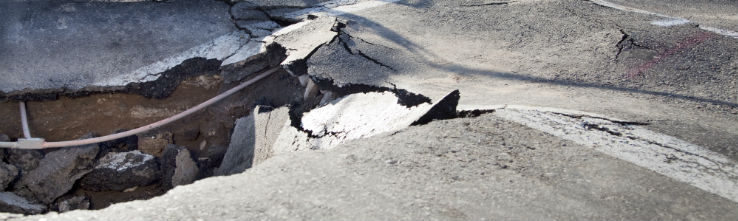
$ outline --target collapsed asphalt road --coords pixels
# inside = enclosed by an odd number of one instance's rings
[[[117,204],[100,211],[76,211],[44,217],[59,219],[280,219],[380,218],[387,219],[490,219],[508,218],[547,219],[733,219],[737,210],[736,171],[738,132],[737,40],[728,33],[703,28],[707,25],[732,24],[729,16],[704,18],[705,12],[689,10],[689,5],[677,4],[670,10],[651,13],[659,4],[646,5],[642,11],[603,6],[602,1],[561,1],[390,1],[252,1],[225,4],[204,1],[199,3],[221,9],[216,14],[226,14],[231,19],[219,20],[227,32],[192,42],[205,41],[160,60],[154,59],[152,65],[108,72],[100,80],[116,79],[117,84],[103,86],[80,79],[62,83],[24,85],[25,80],[7,81],[3,96],[10,100],[43,99],[111,91],[145,95],[131,87],[168,75],[160,73],[190,58],[205,58],[217,64],[206,70],[220,73],[226,81],[240,81],[276,60],[293,77],[298,78],[306,89],[302,99],[316,99],[322,108],[296,113],[285,108],[259,109],[238,121],[230,143],[253,143],[251,159],[230,158],[236,171],[221,169],[215,173],[236,175],[206,179],[187,186],[178,187],[163,196],[146,201]],[[453,111],[461,113],[460,118],[420,124],[401,114],[434,102],[457,88],[461,94]],[[370,108],[379,101],[396,102],[383,94],[392,92],[403,108]],[[284,47],[284,57],[267,58],[277,53],[265,46],[273,44]],[[692,15],[687,22],[662,22],[664,16],[685,18]],[[379,119],[405,126],[376,127]],[[15,69],[36,67],[6,62]],[[36,76],[46,76],[50,72],[38,71]],[[9,80],[19,76],[5,72]]]

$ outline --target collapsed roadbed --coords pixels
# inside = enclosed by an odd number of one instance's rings
[[[174,187],[215,175],[228,175],[242,172],[273,155],[291,151],[329,149],[343,142],[399,130],[412,125],[424,124],[436,119],[456,118],[459,92],[455,91],[433,103],[430,98],[396,88],[350,84],[334,85],[332,79],[307,75],[307,61],[316,50],[325,44],[339,40],[340,28],[346,25],[331,16],[310,16],[290,24],[295,26],[261,38],[260,45],[252,45],[248,56],[239,61],[225,63],[221,60],[198,57],[191,58],[161,73],[152,81],[134,82],[121,86],[83,88],[78,90],[26,90],[10,93],[0,107],[0,114],[7,116],[20,116],[15,101],[27,101],[33,135],[51,141],[88,138],[125,131],[171,116],[212,97],[266,69],[281,65],[283,70],[232,96],[185,119],[149,132],[106,142],[83,146],[38,150],[8,149],[2,151],[0,210],[6,212],[33,214],[55,211],[61,212],[78,209],[102,209],[114,203],[157,196]],[[20,118],[9,117],[0,122],[0,141],[13,142],[23,137]],[[241,7],[235,14],[233,4],[230,12],[235,21],[242,21],[245,13],[253,13],[254,8]],[[238,22],[239,28],[253,36],[256,31],[245,28]]]

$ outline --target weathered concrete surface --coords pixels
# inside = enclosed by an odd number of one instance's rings
[[[630,220],[637,219],[733,220],[737,216],[738,204],[636,166],[542,132],[489,115],[483,117],[432,122],[424,126],[412,127],[395,134],[388,134],[347,143],[329,151],[312,151],[278,155],[242,174],[206,179],[187,186],[175,188],[163,196],[149,200],[118,204],[100,211],[74,211],[62,214],[47,214],[44,218],[58,220],[88,220],[109,219],[132,220],[189,220],[206,219],[229,220],[258,219],[283,220],[306,219],[324,220],[345,219],[409,220],[548,219],[575,220],[588,219]],[[42,217],[25,217],[16,220],[36,220]]]
[[[240,39],[236,28],[231,21],[227,3],[205,0],[190,1],[173,1],[166,3],[145,2],[124,4],[96,2],[88,3],[36,1],[21,2],[3,1],[0,5],[0,52],[0,75],[2,92],[10,92],[27,89],[75,90],[86,87],[99,86],[121,86],[132,82],[149,81],[157,78],[159,73],[179,64],[187,58],[200,57],[223,59],[235,51],[245,39]]]

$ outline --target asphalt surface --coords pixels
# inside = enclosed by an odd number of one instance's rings
[[[330,150],[296,152],[276,155],[244,173],[201,180],[191,185],[177,187],[165,195],[149,200],[118,204],[99,211],[80,211],[31,217],[5,216],[22,220],[54,219],[65,220],[169,220],[316,219],[455,220],[490,219],[735,220],[738,205],[735,196],[738,131],[738,40],[727,31],[738,31],[735,25],[736,3],[732,1],[649,1],[608,1],[609,6],[592,1],[559,0],[553,1],[437,1],[406,0],[347,10],[323,10],[338,18],[330,33],[320,25],[309,38],[325,44],[312,51],[301,43],[287,47],[288,54],[305,56],[305,73],[317,81],[327,80],[333,85],[321,85],[322,89],[347,90],[354,88],[396,88],[436,99],[457,88],[461,91],[460,110],[498,110],[478,117],[440,121],[341,144]],[[310,1],[284,1],[291,9],[270,8],[273,17],[308,18],[290,13],[307,9],[303,4],[324,4]],[[303,40],[297,36],[283,33],[273,41],[286,45]],[[649,144],[659,158],[631,157]],[[613,137],[640,144],[610,144]],[[697,172],[677,169],[682,163],[695,166]],[[566,120],[547,118],[577,111]],[[636,130],[645,140],[625,135]],[[670,156],[668,151],[676,151],[679,157]],[[505,110],[510,106],[526,111]],[[593,126],[597,119],[608,121]],[[727,178],[710,178],[717,173]],[[358,5],[372,1],[346,3]]]
[[[329,151],[299,152],[276,156],[242,174],[201,180],[189,186],[177,187],[164,196],[149,200],[118,204],[97,212],[78,211],[12,220],[139,220],[323,220],[342,219],[373,220],[492,220],[505,219],[590,220],[597,219],[620,220],[733,220],[737,214],[738,204],[662,176],[658,174],[536,130],[490,115],[474,118],[437,121],[424,126],[409,128],[393,135],[383,135],[347,143]]]
[[[322,47],[308,60],[309,74],[323,78],[329,78],[338,84],[364,84],[400,88],[430,96],[438,96],[445,91],[460,89],[462,94],[461,105],[472,109],[481,105],[522,105],[571,109],[603,114],[615,117],[652,123],[651,128],[693,142],[737,159],[738,126],[738,64],[734,52],[738,50],[735,38],[704,31],[690,24],[667,27],[652,25],[651,21],[662,18],[652,15],[623,11],[584,1],[518,1],[506,4],[467,6],[475,2],[420,1],[399,3],[342,16],[350,21],[343,31],[349,50],[359,50],[364,56],[352,55],[339,40]]]
[[[84,88],[107,86],[123,86],[129,83],[147,80],[154,80],[158,74],[189,58],[200,57],[208,57],[207,49],[197,53],[187,51],[224,35],[237,31],[228,14],[229,5],[222,3],[216,4],[212,1],[177,1],[165,3],[150,2],[120,3],[58,1],[33,1],[23,2],[3,1],[0,5],[0,50],[4,52],[0,54],[0,75],[2,92],[9,93],[27,91],[75,91]],[[233,53],[224,48],[219,48],[224,54]],[[209,57],[223,57],[226,55],[213,55]],[[176,56],[184,53],[188,55]]]

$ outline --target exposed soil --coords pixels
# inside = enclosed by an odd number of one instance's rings
[[[118,93],[92,94],[80,97],[59,96],[57,100],[37,101],[27,102],[30,129],[33,137],[40,137],[50,141],[74,140],[89,134],[96,136],[106,135],[139,127],[172,116],[211,98],[236,85],[225,83],[220,75],[206,73],[186,73],[189,77],[180,79],[178,84],[168,97],[158,99],[145,97],[145,95]],[[212,170],[219,165],[228,143],[235,120],[250,113],[255,105],[286,106],[301,106],[303,92],[305,88],[301,86],[297,78],[291,77],[287,72],[279,71],[216,104],[176,122],[150,132],[126,139],[128,150],[139,149],[140,140],[147,136],[159,137],[167,143],[185,147],[190,151],[193,159],[197,161],[199,169],[198,180],[212,175]],[[120,191],[109,191],[95,192],[81,189],[76,184],[70,195],[85,196],[90,200],[90,209],[101,209],[114,203],[140,199],[147,199],[164,193],[168,190],[158,183],[153,185]],[[22,136],[18,103],[12,100],[0,103],[0,122],[0,134],[7,134],[13,141]],[[121,146],[114,142],[99,144]],[[47,153],[58,149],[43,150]],[[50,205],[49,210],[57,209]]]

